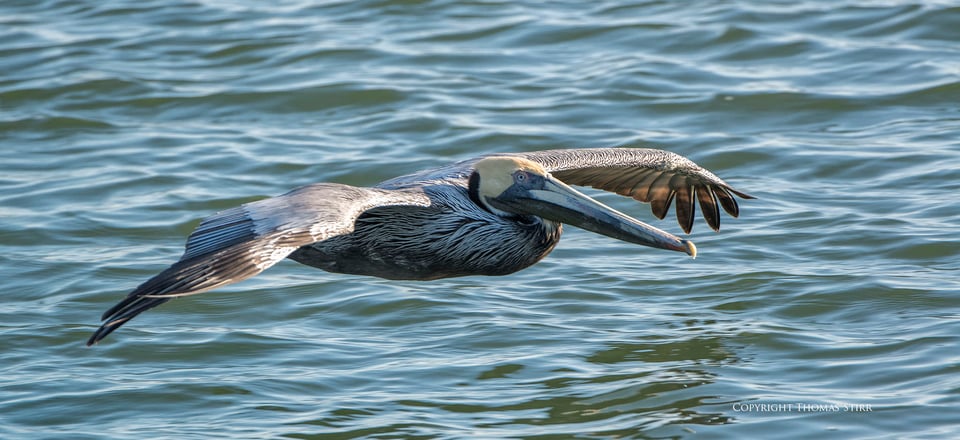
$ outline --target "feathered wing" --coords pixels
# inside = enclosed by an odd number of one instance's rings
[[[424,194],[416,192],[361,188],[337,184],[322,183],[302,187],[280,196],[249,203],[223,211],[205,219],[188,238],[185,251],[178,261],[162,272],[137,287],[125,298],[102,315],[103,323],[87,342],[88,346],[96,343],[137,315],[176,297],[196,294],[252,277],[285,258],[297,248],[335,236],[352,232],[356,220],[364,211],[377,206],[400,205],[428,206],[430,202]]]
[[[600,148],[592,149],[550,150],[515,154],[540,163],[555,177],[569,184],[592,187],[628,196],[640,201],[650,203],[653,214],[663,220],[675,198],[677,221],[686,233],[691,232],[698,200],[704,219],[713,230],[720,230],[720,206],[733,217],[739,216],[739,208],[735,196],[745,199],[753,199],[750,195],[736,190],[709,171],[682,156],[664,150],[632,148]]]

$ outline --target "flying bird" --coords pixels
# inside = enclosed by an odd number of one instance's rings
[[[424,280],[473,275],[506,275],[525,268],[544,258],[558,243],[564,223],[631,243],[681,252],[696,257],[694,243],[636,220],[585,195],[568,185],[588,186],[617,193],[650,204],[654,215],[663,220],[675,199],[676,218],[684,232],[691,232],[697,204],[708,226],[719,231],[721,208],[734,218],[740,213],[735,196],[748,200],[754,197],[735,189],[709,171],[679,155],[662,150],[626,148],[599,148],[492,154],[388,180],[368,189],[329,182],[300,187],[280,196],[247,203],[206,217],[187,239],[184,255],[174,264],[137,287],[102,316],[103,323],[86,342],[91,346],[141,313],[177,297],[196,294],[249,278],[286,258],[330,272],[374,276],[389,279]]]

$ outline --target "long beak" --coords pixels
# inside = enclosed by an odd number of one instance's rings
[[[544,179],[542,188],[519,191],[509,191],[499,197],[487,200],[497,208],[520,214],[534,215],[550,220],[575,226],[620,240],[652,247],[684,252],[695,258],[697,252],[694,243],[641,222],[597,201],[554,178],[547,175]]]

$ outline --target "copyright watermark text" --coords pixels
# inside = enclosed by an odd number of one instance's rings
[[[870,404],[840,403],[805,403],[801,402],[787,403],[738,403],[732,404],[732,410],[736,412],[873,412],[875,408]]]

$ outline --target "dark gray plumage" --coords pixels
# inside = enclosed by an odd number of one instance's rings
[[[542,151],[484,156],[386,181],[371,189],[331,183],[310,184],[285,194],[231,208],[205,219],[189,237],[181,260],[136,288],[103,315],[104,322],[86,343],[91,346],[140,313],[176,297],[195,294],[249,278],[285,258],[332,272],[377,276],[382,278],[423,280],[470,275],[505,275],[527,267],[545,257],[559,241],[562,223],[569,223],[615,238],[644,245],[696,254],[693,244],[619,213],[576,191],[565,184],[590,186],[649,202],[656,217],[663,218],[676,198],[678,221],[685,232],[691,231],[698,199],[705,220],[712,229],[719,230],[721,207],[734,218],[740,213],[735,197],[751,198],[682,156],[660,150],[617,148]]]

